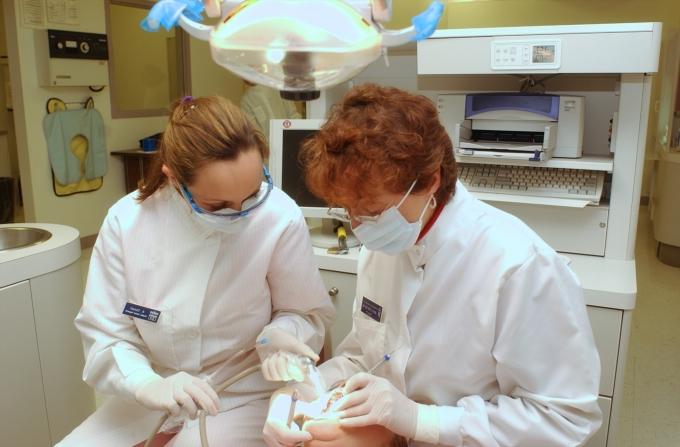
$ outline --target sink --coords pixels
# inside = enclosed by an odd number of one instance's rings
[[[0,227],[0,251],[10,250],[22,248],[40,243],[46,241],[52,237],[52,234],[48,231],[39,228],[21,227]]]

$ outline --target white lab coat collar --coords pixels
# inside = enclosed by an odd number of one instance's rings
[[[425,236],[415,245],[406,251],[414,269],[423,268],[439,248],[444,240],[448,240],[464,225],[468,224],[477,219],[478,214],[470,215],[466,215],[460,212],[463,206],[468,202],[475,199],[473,197],[460,181],[457,181],[454,193],[442,210],[436,221]]]

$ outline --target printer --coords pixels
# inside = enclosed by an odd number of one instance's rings
[[[441,121],[452,139],[456,157],[460,160],[479,158],[488,158],[536,161],[545,161],[552,157],[579,158],[582,154],[582,144],[584,129],[584,97],[547,94],[504,93],[477,93],[473,94],[442,94],[437,97],[437,104]]]

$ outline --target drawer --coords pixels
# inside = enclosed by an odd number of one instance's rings
[[[330,353],[326,348],[326,355],[330,356],[334,355],[339,344],[352,329],[352,323],[353,306],[356,289],[357,276],[354,274],[325,270],[320,270],[321,276],[336,310],[336,318],[332,325],[327,332],[327,338],[325,346],[330,348]]]
[[[612,402],[610,398],[600,396],[598,399],[598,403],[601,409],[603,418],[601,427],[585,445],[585,447],[606,447],[607,445],[608,435],[610,423],[610,418]]]
[[[607,229],[608,207],[602,206],[587,206],[583,208],[569,208],[565,207],[499,202],[488,202],[490,205],[514,215],[522,220],[552,247],[557,251],[571,253],[604,256]]]
[[[605,308],[588,306],[587,310],[602,367],[599,394],[606,396],[613,396],[614,386],[618,356],[623,312],[618,310]]]

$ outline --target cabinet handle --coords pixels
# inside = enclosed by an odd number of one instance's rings
[[[328,290],[328,294],[332,297],[334,297],[338,295],[339,291],[337,287],[332,287]]]

